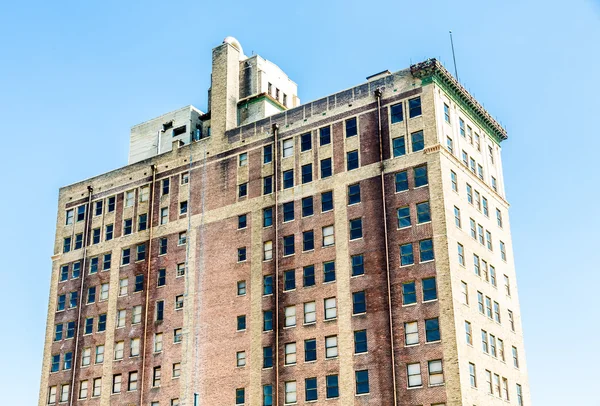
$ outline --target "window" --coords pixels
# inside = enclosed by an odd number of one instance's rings
[[[63,295],[59,295],[57,301],[57,311],[61,311],[65,310],[66,304],[66,296],[64,293]]]
[[[246,329],[246,316],[244,315],[240,315],[238,316],[237,317],[237,331],[242,331]]]
[[[431,239],[426,239],[428,240],[423,240],[419,242],[420,256],[420,261],[421,263],[434,260],[433,244]]]
[[[361,201],[360,184],[358,183],[348,186],[348,205],[351,205],[362,202]]]
[[[52,355],[51,368],[51,372],[58,372],[60,369],[60,354],[55,354],[57,355]]]
[[[263,243],[263,260],[266,261],[271,260],[273,256],[273,245],[272,241],[267,241]]]
[[[91,348],[84,348],[82,352],[82,361],[81,365],[83,366],[87,366],[91,364]]]
[[[66,402],[68,402],[69,398],[70,389],[70,385],[66,384],[62,384],[64,385],[61,385],[61,393],[59,403]]]
[[[458,228],[461,228],[461,217],[460,210],[458,207],[454,206],[454,210],[455,224]]]
[[[434,360],[428,362],[429,380],[429,386],[435,386],[440,385],[444,383],[442,364],[442,360]]]
[[[309,131],[309,133],[305,133],[300,136],[301,152],[308,151],[312,149],[312,135]]]
[[[294,201],[290,202],[283,203],[283,221],[285,222],[294,220]]]
[[[502,339],[498,338],[497,340],[498,344],[498,353],[499,357],[503,362],[505,361],[504,342]]]
[[[114,352],[114,359],[117,360],[121,360],[123,359],[124,349],[124,341],[120,341],[115,343]]]
[[[72,209],[66,211],[66,220],[65,224],[68,225],[69,225],[73,224],[74,220],[74,210]]]
[[[492,303],[491,298],[486,296],[485,299],[486,311],[487,317],[491,318],[489,319],[493,318],[492,311]]]
[[[168,239],[165,237],[159,239],[159,255],[164,255],[167,253],[168,249]]]
[[[120,328],[125,327],[126,310],[122,309],[117,311],[117,315],[116,328]]]
[[[136,371],[134,371],[129,373],[128,384],[128,391],[133,391],[137,390],[138,376],[138,372]]]
[[[128,235],[132,233],[132,219],[126,219],[124,220],[123,235]]]
[[[247,195],[247,183],[243,183],[239,185],[238,186],[238,197],[241,198],[246,197]]]
[[[131,207],[134,205],[135,199],[135,190],[125,191],[125,207]]]
[[[283,239],[283,250],[284,256],[293,255],[295,252],[295,250],[294,235],[290,235],[288,236],[284,236]]]
[[[141,261],[145,260],[146,256],[146,246],[145,244],[141,244],[136,246],[136,261]]]
[[[453,154],[454,149],[453,144],[453,139],[447,136],[447,148],[450,153]]]
[[[263,388],[263,406],[272,406],[273,404],[273,393],[272,395],[273,390],[272,385],[264,385]]]
[[[321,201],[322,205],[321,210],[322,212],[326,212],[332,210],[333,210],[333,192],[331,191],[326,191],[328,192],[323,192],[321,195]]]
[[[511,310],[508,310],[508,317],[512,332],[513,331],[515,331],[515,325],[513,313]]]
[[[410,364],[407,364],[407,370],[408,386],[409,388],[414,387],[418,387],[422,386],[422,379],[421,375],[420,364],[418,363],[414,363]]]
[[[162,300],[156,302],[156,311],[155,320],[158,321],[162,321],[164,318],[164,301]]]
[[[169,194],[170,186],[170,179],[168,178],[162,180],[162,184],[161,191],[162,195],[165,195]]]
[[[507,259],[506,252],[506,248],[504,242],[500,241],[500,247],[501,259],[504,261],[508,260]]]
[[[72,308],[76,308],[78,303],[78,292],[76,291],[72,292],[70,292],[69,306],[70,310]]]
[[[368,370],[361,370],[355,372],[356,392],[357,395],[369,393],[369,379]]]
[[[467,152],[463,150],[462,151],[462,162],[468,167],[469,162],[469,158]]]
[[[471,323],[467,321],[465,321],[465,336],[467,344],[472,345],[473,345],[472,330]]]
[[[57,386],[50,386],[48,392],[48,404],[52,404],[56,403]]]
[[[362,228],[362,220],[363,219],[359,218],[358,219],[354,219],[350,220],[349,224],[350,232],[350,240],[352,240],[359,239],[363,237]]]
[[[268,227],[272,225],[273,217],[273,209],[274,208],[271,207],[263,209],[263,227]]]
[[[90,267],[89,272],[90,274],[94,274],[97,273],[98,269],[99,258],[98,257],[94,257],[90,259]]]
[[[407,282],[403,284],[402,289],[403,305],[408,305],[417,303],[416,302],[416,292],[415,283],[414,281],[412,282]],[[431,278],[434,279],[436,278]]]
[[[417,223],[419,224],[429,222],[431,221],[430,205],[428,201],[427,202],[419,203],[416,205],[417,213]]]
[[[448,105],[444,103],[444,118],[447,123],[450,123],[450,110]]]
[[[292,269],[293,270],[285,271],[283,274],[283,290],[292,290],[296,289],[296,271]]]
[[[96,345],[95,356],[95,364],[98,364],[103,363],[104,357],[104,345],[98,345],[97,347]]]
[[[331,226],[327,226],[322,228],[323,239],[322,243],[323,247],[331,246],[334,245],[335,241],[334,234],[334,228],[332,224]]]
[[[494,301],[494,319],[497,323],[501,323],[500,307],[498,302]]]
[[[480,193],[476,190],[475,189],[474,194],[476,207],[480,212],[481,210],[481,208]]]
[[[95,302],[96,300],[96,287],[92,287],[88,288],[87,300],[87,304],[90,304]]]
[[[161,384],[161,367],[159,366],[153,368],[153,377],[152,386],[155,387],[159,387]]]
[[[480,260],[479,256],[475,254],[473,254],[474,264],[474,272],[477,276],[481,276],[481,273]]]
[[[143,286],[144,278],[143,274],[140,274],[135,276],[134,292],[139,292],[143,290]]]
[[[270,144],[263,147],[263,163],[266,164],[272,162],[273,154],[273,148],[272,144]]]
[[[408,206],[404,207],[402,207],[398,209],[397,210],[398,229],[409,227],[411,226],[410,210]]]
[[[108,224],[110,225],[106,225],[105,230],[105,240],[108,241],[112,240],[113,238],[113,234],[114,228],[113,224]]]
[[[271,347],[263,347],[263,368],[269,368],[273,367],[273,348]]]
[[[331,320],[336,319],[337,316],[336,299],[335,297],[331,298],[328,298],[324,299],[324,306],[325,320]]]
[[[245,351],[240,351],[236,353],[236,366],[239,367],[245,367],[246,365],[246,356]]]
[[[79,399],[87,399],[88,395],[88,382],[87,380],[83,380],[80,384]]]
[[[238,155],[238,163],[240,167],[245,166],[247,166],[248,162],[248,156],[247,152],[245,152]]]
[[[160,209],[160,224],[163,225],[167,223],[168,221],[168,207],[165,207]]]
[[[413,247],[411,243],[407,244],[405,244],[400,246],[400,252],[401,266],[406,266],[414,264]]]
[[[425,302],[437,299],[437,294],[436,281],[435,277],[431,277],[433,278],[427,278],[422,280],[423,297],[423,301]]]
[[[422,166],[414,168],[414,175],[415,187],[419,187],[424,186],[428,184],[427,167],[428,166]]]
[[[237,258],[238,262],[241,262],[246,261],[247,256],[246,251],[246,247],[239,247],[237,251],[238,253]]]
[[[395,174],[395,191],[398,192],[404,191],[408,190],[408,178],[407,171],[403,171]]]
[[[417,98],[409,99],[408,101],[409,113],[409,117],[411,118],[419,116],[422,114],[421,107],[421,101],[420,97],[415,97]]]
[[[476,388],[477,386],[476,373],[476,369],[475,364],[471,363],[469,363],[469,374],[471,387]]]
[[[242,296],[246,295],[246,281],[238,281],[237,284],[237,294],[238,296]]]
[[[179,310],[183,308],[184,304],[184,296],[182,295],[177,295],[175,298],[175,310]]]
[[[432,318],[432,319],[425,320],[426,342],[433,342],[440,341],[441,339],[439,328],[439,322],[438,318]]]
[[[474,158],[472,156],[469,160],[470,168],[471,170],[475,175],[476,171],[476,163]]]
[[[326,378],[326,398],[328,399],[340,397],[339,396],[338,375],[327,375]]]
[[[330,127],[328,126],[319,129],[319,133],[320,145],[323,146],[331,143],[331,138]]]
[[[158,287],[166,285],[166,269],[163,268],[158,270],[157,279],[157,285]]]
[[[496,338],[494,335],[490,334],[489,336],[490,340],[490,352],[493,357],[497,357],[497,349]]]
[[[482,165],[478,164],[477,166],[478,172],[477,170],[478,174],[478,177],[483,180],[484,178],[483,168]]]
[[[273,293],[273,276],[271,275],[265,275],[263,279],[263,295],[269,295]]]
[[[180,202],[180,208],[179,213],[180,215],[184,215],[187,214],[188,210],[188,203],[187,201],[184,201]]]
[[[292,306],[289,306],[285,307],[284,311],[285,319],[285,327],[295,327],[296,325],[296,308],[293,304]]]
[[[65,237],[63,243],[63,253],[66,253],[70,251],[71,249],[71,237]]]
[[[316,322],[316,303],[313,301],[314,302],[310,302],[304,303],[304,324],[311,324]]]
[[[137,324],[141,323],[142,308],[141,305],[137,305],[132,307],[132,324]]]
[[[301,202],[302,206],[302,217],[306,217],[311,216],[314,214],[313,203],[313,197],[312,196],[303,198]]]
[[[291,170],[284,171],[283,174],[283,187],[284,189],[291,188],[294,186],[294,178],[293,169],[289,169]]]
[[[497,189],[497,183],[496,178],[492,176],[491,178],[492,180],[492,188],[495,192],[499,191]]]
[[[329,261],[331,262],[327,262],[323,263],[324,278],[323,281],[324,283],[331,282],[335,281],[336,277],[335,276],[335,262],[333,261]]]
[[[162,352],[163,346],[163,334],[161,333],[156,333],[154,337],[154,351],[155,353]]]
[[[84,334],[85,335],[92,334],[93,332],[93,325],[94,319],[93,317],[89,317],[85,319]]]
[[[62,340],[63,332],[63,328],[64,328],[63,324],[59,324],[55,325],[55,332],[54,341],[58,341]]]
[[[401,137],[394,138],[392,141],[393,151],[393,156],[396,157],[402,156],[406,154],[405,136],[401,136]]]
[[[309,339],[304,341],[304,345],[305,361],[306,362],[316,361],[317,358],[316,341],[315,339]]]
[[[500,397],[501,396],[500,379],[499,375],[498,374],[494,374],[493,379],[494,377],[493,383],[494,381],[494,387],[496,395]]]
[[[307,401],[311,401],[318,400],[317,385],[317,378],[306,378],[305,381],[305,400]]]
[[[405,345],[407,346],[420,344],[419,343],[418,324],[415,320],[414,322],[410,322],[404,323],[405,337]]]
[[[81,249],[83,245],[83,234],[81,233],[75,235],[75,243],[74,250]]]
[[[352,294],[353,308],[353,315],[363,314],[366,313],[366,296],[365,291],[361,291],[359,292],[355,292]]]
[[[181,185],[184,185],[189,183],[189,173],[187,172],[185,172],[181,174]]]
[[[486,243],[487,247],[489,250],[493,250],[492,239],[491,233],[487,230],[485,231],[486,237]]]
[[[283,152],[282,154],[283,158],[289,157],[293,155],[294,146],[294,142],[293,138],[288,138],[290,139],[283,140]]]
[[[98,244],[100,241],[100,237],[101,231],[100,233],[100,228],[96,228],[92,230],[92,244]]]
[[[363,275],[364,273],[364,259],[362,254],[358,255],[355,255],[351,257],[352,276],[356,276]]]
[[[320,161],[321,174],[321,178],[323,179],[332,176],[332,162],[331,158],[325,158]]]
[[[404,121],[403,120],[403,108],[402,103],[397,103],[399,104],[393,105],[390,108],[390,112],[391,122],[392,124],[400,122]]]
[[[424,140],[423,131],[419,131],[411,134],[412,150],[414,152],[420,151],[424,149]]]
[[[296,381],[288,381],[290,382],[285,382],[284,387],[285,385],[285,404],[287,404],[296,403],[297,399],[296,386]]]
[[[315,278],[314,265],[308,265],[310,266],[305,266],[303,269],[303,286],[305,287],[314,286],[315,284]]]
[[[301,167],[301,176],[302,184],[312,182],[312,164],[306,164]]]
[[[467,182],[466,186],[467,194],[467,199],[470,204],[473,204],[473,197],[472,193],[473,191],[471,185],[470,186]]]
[[[482,245],[484,245],[484,241],[483,226],[480,224],[478,224],[477,227],[477,231],[479,243]]]
[[[359,161],[358,152],[359,151],[355,150],[353,151],[347,152],[347,169],[348,171],[356,169],[359,167]]]
[[[264,311],[263,316],[263,331],[272,331],[273,329],[273,315],[272,311],[268,310],[270,311]]]
[[[358,134],[357,127],[357,121],[356,117],[355,117],[345,121],[345,126],[346,134],[346,138],[354,136]]]
[[[295,342],[293,343],[288,343],[284,345],[284,355],[285,353],[284,364],[287,365],[292,365],[296,364],[296,344]]]

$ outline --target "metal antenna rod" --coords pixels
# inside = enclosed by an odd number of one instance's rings
[[[449,32],[451,44],[453,59],[454,64],[455,76],[458,82],[458,76],[456,63],[455,54],[453,42],[452,31],[450,30]]]

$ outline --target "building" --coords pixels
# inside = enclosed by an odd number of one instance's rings
[[[500,147],[506,132],[437,60],[428,60],[392,74],[385,70],[357,86],[306,104],[300,104],[296,85],[277,66],[257,56],[246,57],[238,41],[230,37],[214,50],[208,113],[189,106],[132,128],[128,166],[60,189],[39,405],[281,405],[310,403],[336,405],[530,405],[530,398]]]

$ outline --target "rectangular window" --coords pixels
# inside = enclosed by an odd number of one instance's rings
[[[294,146],[294,142],[293,138],[288,138],[290,139],[283,140],[283,150],[282,154],[283,158],[290,157],[293,155]]]
[[[345,122],[346,138],[354,136],[358,134],[357,124],[357,120],[356,117],[346,120]]]
[[[283,221],[286,222],[294,220],[294,201],[290,202],[283,203]]]
[[[79,399],[83,399],[81,400],[87,399],[88,395],[88,381],[86,380],[84,380],[80,382],[80,384]]]
[[[420,367],[420,363],[413,363],[411,364],[407,364],[407,372],[408,386],[409,388],[422,386],[422,380]]]
[[[142,310],[142,306],[140,305],[134,305],[132,309],[132,324],[137,324],[141,323]]]
[[[467,344],[471,345],[473,344],[472,331],[471,323],[467,321],[465,321],[465,335]]]
[[[334,245],[335,241],[334,232],[334,228],[332,224],[331,226],[327,226],[322,228],[322,233],[323,239],[322,243],[323,247],[326,247]]]
[[[436,342],[441,340],[439,328],[439,322],[438,318],[432,318],[432,319],[425,320],[426,342]]]
[[[328,126],[319,129],[319,133],[320,145],[322,146],[327,145],[331,143],[331,138],[330,127]]]
[[[360,183],[359,183],[348,186],[347,192],[348,196],[348,205],[351,205],[356,204],[361,202]]]
[[[70,385],[66,384],[62,384],[64,385],[61,385],[61,393],[59,403],[68,402],[69,398],[70,390]]]
[[[332,320],[337,318],[337,314],[336,299],[335,297],[331,298],[328,298],[324,299],[324,308],[325,320]]]
[[[74,250],[81,249],[83,245],[83,234],[81,233],[75,235],[75,243]]]
[[[144,277],[143,274],[140,274],[135,276],[134,292],[139,292],[143,290]]]
[[[476,163],[474,158],[472,156],[469,160],[470,166],[469,164],[471,171],[475,174],[476,172]]]
[[[263,368],[272,368],[273,366],[273,348],[271,347],[263,347]]]
[[[137,390],[138,376],[138,372],[136,371],[132,371],[134,372],[129,372],[128,385],[128,391],[133,391]]]
[[[324,276],[323,281],[324,283],[331,282],[335,281],[336,278],[335,273],[335,262],[333,261],[329,261],[331,262],[327,262],[323,263],[323,272]]]
[[[469,363],[469,374],[471,387],[475,388],[477,387],[476,370],[475,364],[471,363]]]
[[[163,334],[161,333],[156,333],[154,337],[154,353],[162,352],[163,348]]]
[[[309,131],[309,133],[305,133],[300,136],[301,150],[301,152],[308,151],[312,149],[312,135]]]
[[[312,164],[306,164],[301,167],[301,178],[302,184],[304,184],[312,182],[312,176],[313,178],[312,171]]]
[[[284,236],[283,239],[283,252],[284,256],[286,256],[293,255],[295,252],[295,248],[294,235],[290,235],[288,236]]]
[[[362,220],[363,219],[359,218],[358,219],[354,219],[350,220],[349,224],[350,234],[350,240],[354,240],[363,238],[362,225]]]
[[[181,203],[180,201],[180,206],[179,213],[180,215],[184,215],[187,214],[188,210],[188,202],[186,201],[182,201]]]
[[[489,250],[493,250],[492,239],[491,233],[487,230],[485,231],[486,237],[486,245]]]
[[[161,383],[161,367],[159,366],[153,368],[153,375],[152,386],[155,387],[160,387]]]
[[[359,292],[355,292],[352,294],[353,310],[353,315],[363,314],[366,313],[366,295],[365,291],[361,291]]]
[[[164,318],[164,301],[162,300],[156,302],[156,306],[155,321],[162,321]]]
[[[369,393],[369,379],[368,370],[361,370],[355,372],[356,393],[357,395]]]
[[[350,171],[358,168],[359,166],[359,159],[358,152],[359,151],[355,150],[353,151],[347,152],[347,170]]]
[[[309,251],[314,250],[314,233],[311,229],[310,231],[307,231],[303,232],[303,251]]]
[[[313,301],[314,302],[310,302],[304,303],[304,324],[311,324],[316,322],[316,303]]]
[[[263,295],[271,295],[273,292],[273,276],[271,275],[267,275],[263,277]]]
[[[284,171],[283,174],[283,187],[284,189],[291,188],[294,186],[294,173],[293,169],[289,169],[291,170]]]
[[[247,188],[248,184],[247,183],[243,183],[239,185],[238,186],[238,197],[241,198],[246,197],[247,195]],[[165,223],[160,223],[163,224]]]
[[[339,396],[338,375],[327,375],[326,378],[326,397],[327,399],[338,398]]]
[[[305,266],[303,269],[303,286],[305,287],[314,286],[315,284],[315,278],[314,265],[308,265],[310,266]]]
[[[398,157],[402,156],[406,154],[406,147],[405,138],[406,137],[403,136],[395,138],[392,141],[393,151],[393,155],[394,157]]]
[[[136,246],[136,261],[141,261],[145,260],[146,256],[146,246],[145,244],[141,244]]]
[[[480,260],[479,256],[475,254],[473,254],[474,268],[474,272],[477,276],[481,276],[481,273]]]
[[[407,205],[406,207],[402,207],[398,209],[397,210],[398,228],[400,229],[408,227],[412,226],[411,225],[410,209]]]
[[[284,364],[287,365],[292,365],[296,364],[296,344],[295,342],[293,343],[288,343],[284,345],[284,355],[285,353]]]
[[[413,152],[417,152],[423,150],[424,148],[424,140],[423,131],[419,131],[411,134],[412,150]]]
[[[167,223],[168,221],[168,207],[165,207],[160,209],[160,224],[163,225]]]
[[[189,172],[185,172],[181,174],[181,185],[185,185],[189,183]]]
[[[467,196],[468,203],[473,204],[473,196],[472,192],[473,192],[471,185],[470,186],[467,182],[466,186]]]
[[[399,104],[392,105],[390,108],[390,112],[391,122],[392,124],[400,122],[404,121],[403,120],[403,107],[402,103],[397,103]]]
[[[289,404],[296,403],[297,401],[297,394],[296,381],[292,381],[288,382],[285,382],[284,386],[285,390],[285,404]]]
[[[447,148],[450,153],[453,154],[454,149],[453,142],[452,138],[451,138],[447,136]]]
[[[119,360],[123,359],[124,349],[124,341],[119,341],[115,343],[114,352],[114,358],[115,360]]]
[[[159,269],[157,275],[157,286],[160,287],[166,285],[166,269],[162,268],[164,269]]]
[[[273,154],[273,148],[272,144],[270,144],[263,147],[263,164],[266,164],[272,162]]]
[[[417,218],[417,224],[420,224],[430,222],[431,220],[430,205],[428,201],[416,204]]]
[[[404,323],[405,337],[405,345],[408,346],[420,344],[419,343],[418,323],[415,321],[413,322],[408,322]]]
[[[454,206],[454,210],[455,224],[458,228],[461,228],[461,217],[460,210],[458,207]]]
[[[429,381],[429,385],[432,386],[442,385],[444,382],[442,363],[442,360],[434,360],[432,361],[428,361]]]
[[[263,331],[272,331],[273,329],[273,315],[272,311],[268,310],[263,312]]]
[[[311,216],[314,214],[313,201],[313,197],[312,196],[303,198],[301,202],[302,206],[302,217],[306,217]]]
[[[412,243],[408,243],[410,244],[405,244],[400,246],[400,252],[401,266],[406,266],[414,264],[413,247]]]
[[[411,118],[419,116],[422,114],[421,107],[421,101],[420,97],[415,97],[417,98],[409,99],[408,101],[409,113],[409,117]]]
[[[236,353],[236,366],[239,367],[245,367],[246,365],[246,353],[243,351],[241,351]]]
[[[263,227],[268,227],[272,225],[273,219],[273,209],[274,208],[271,207],[263,209]]]
[[[98,272],[99,257],[94,257],[90,259],[90,267],[89,272],[90,274],[94,274]]]
[[[162,180],[161,191],[162,195],[167,195],[169,194],[170,186],[170,179],[168,178]]]
[[[328,336],[330,337],[325,337],[325,352],[326,358],[336,358],[338,355],[337,336]]]
[[[423,300],[425,302],[435,300],[437,299],[437,292],[436,281],[435,277],[431,277],[433,278],[427,278],[422,280]]]
[[[175,310],[178,310],[183,309],[184,303],[184,296],[182,295],[177,295],[175,298]]]
[[[247,152],[245,152],[238,155],[238,164],[240,167],[245,166],[247,166],[248,162],[248,156]]]
[[[242,262],[246,261],[247,255],[246,247],[239,247],[237,251],[237,260],[238,262]]]
[[[420,261],[421,263],[434,260],[434,257],[433,244],[431,239],[427,239],[419,242],[420,256]]]
[[[272,241],[265,241],[263,245],[263,260],[266,261],[271,260],[273,257],[273,245]]]
[[[331,158],[325,158],[320,161],[321,178],[323,179],[332,176],[332,162]]]
[[[464,165],[468,167],[469,162],[469,158],[467,152],[463,150],[462,153],[462,161],[464,164]]]
[[[97,347],[96,345],[95,356],[95,364],[98,364],[103,363],[104,357],[104,345],[98,345]]]
[[[295,270],[289,270],[284,272],[284,291],[293,290],[295,289]]]
[[[506,248],[504,242],[500,241],[499,246],[500,244],[500,249],[501,259],[504,261],[508,260],[507,259],[506,252]]]
[[[364,259],[362,254],[358,255],[355,255],[351,257],[352,276],[356,276],[363,275],[364,273]]]
[[[331,191],[326,191],[328,192],[323,192],[321,195],[321,201],[322,205],[321,210],[322,212],[326,212],[332,210],[333,210],[333,192]]]
[[[427,185],[428,184],[427,167],[428,166],[422,166],[414,168],[414,174],[415,188]]]
[[[483,314],[485,313],[484,304],[484,297],[482,293],[478,291],[477,293],[478,297],[478,308],[479,312]]]
[[[492,180],[492,188],[495,192],[499,191],[497,189],[497,183],[496,178],[492,176],[491,178]]]
[[[450,123],[450,110],[448,105],[444,103],[444,118],[447,123]]]

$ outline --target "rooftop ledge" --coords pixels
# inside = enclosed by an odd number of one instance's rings
[[[497,143],[508,139],[506,131],[485,109],[446,69],[437,59],[433,58],[422,62],[411,65],[410,68],[411,73],[414,77],[422,80],[423,85],[433,82],[439,85],[453,97],[457,103],[462,105],[468,113],[472,113],[473,117],[478,124],[487,129],[491,135],[495,136]]]

